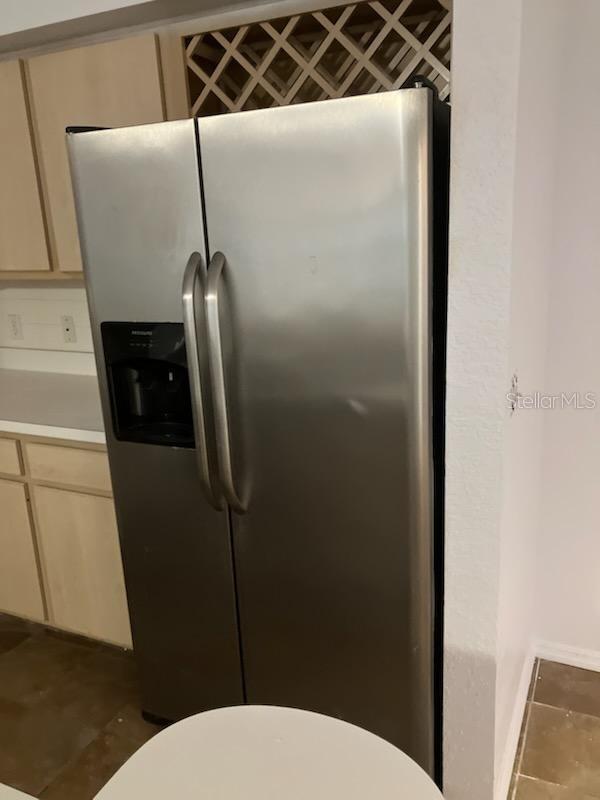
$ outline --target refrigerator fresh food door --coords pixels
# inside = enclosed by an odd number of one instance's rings
[[[206,366],[195,354],[204,348],[203,286],[205,275],[203,218],[194,120],[124,129],[75,133],[68,136],[107,440],[135,650],[141,678],[143,709],[152,715],[173,720],[210,708],[243,702],[242,681],[227,509],[219,512],[205,439],[210,428],[206,400]]]
[[[233,510],[234,552],[240,610],[242,652],[248,702],[302,707],[349,720],[391,740],[431,772],[433,731],[433,635],[431,391],[430,387],[431,93],[426,88],[202,119],[198,120],[210,264],[205,301],[221,487]]]

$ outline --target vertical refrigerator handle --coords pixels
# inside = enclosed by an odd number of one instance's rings
[[[200,364],[200,356],[198,342],[195,302],[196,288],[202,269],[202,258],[197,251],[190,255],[184,273],[182,289],[183,319],[189,378],[196,454],[200,479],[206,496],[211,505],[218,510],[222,509],[222,503],[213,490],[210,473],[205,425]]]
[[[232,465],[227,398],[219,316],[219,286],[222,272],[226,264],[225,256],[220,252],[216,252],[211,259],[208,268],[205,297],[209,368],[210,372],[218,463],[223,492],[228,503],[237,513],[243,513],[246,509],[235,488]]]

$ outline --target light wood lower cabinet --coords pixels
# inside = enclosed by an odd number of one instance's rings
[[[13,614],[41,621],[44,619],[44,609],[32,529],[30,521],[26,489],[21,482],[0,479],[0,610]]]
[[[35,437],[0,433],[0,611],[48,623],[53,626],[131,648],[131,636],[118,534],[106,451],[101,446]]]
[[[33,490],[38,537],[47,588],[50,621],[59,627],[131,647],[131,640],[122,566],[113,501],[109,498],[43,486],[35,486]]]

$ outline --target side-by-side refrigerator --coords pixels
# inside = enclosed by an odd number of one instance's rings
[[[448,142],[448,110],[428,87],[373,95],[112,130],[69,129],[68,141],[135,652],[139,666],[144,710],[150,716],[171,721],[210,708],[247,703],[300,707],[348,720],[391,740],[433,774],[439,732],[442,478]]]

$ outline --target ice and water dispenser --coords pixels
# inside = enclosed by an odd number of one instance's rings
[[[179,323],[150,323],[102,322],[101,329],[107,373],[114,433],[116,440],[194,448],[193,424],[183,325]]]

